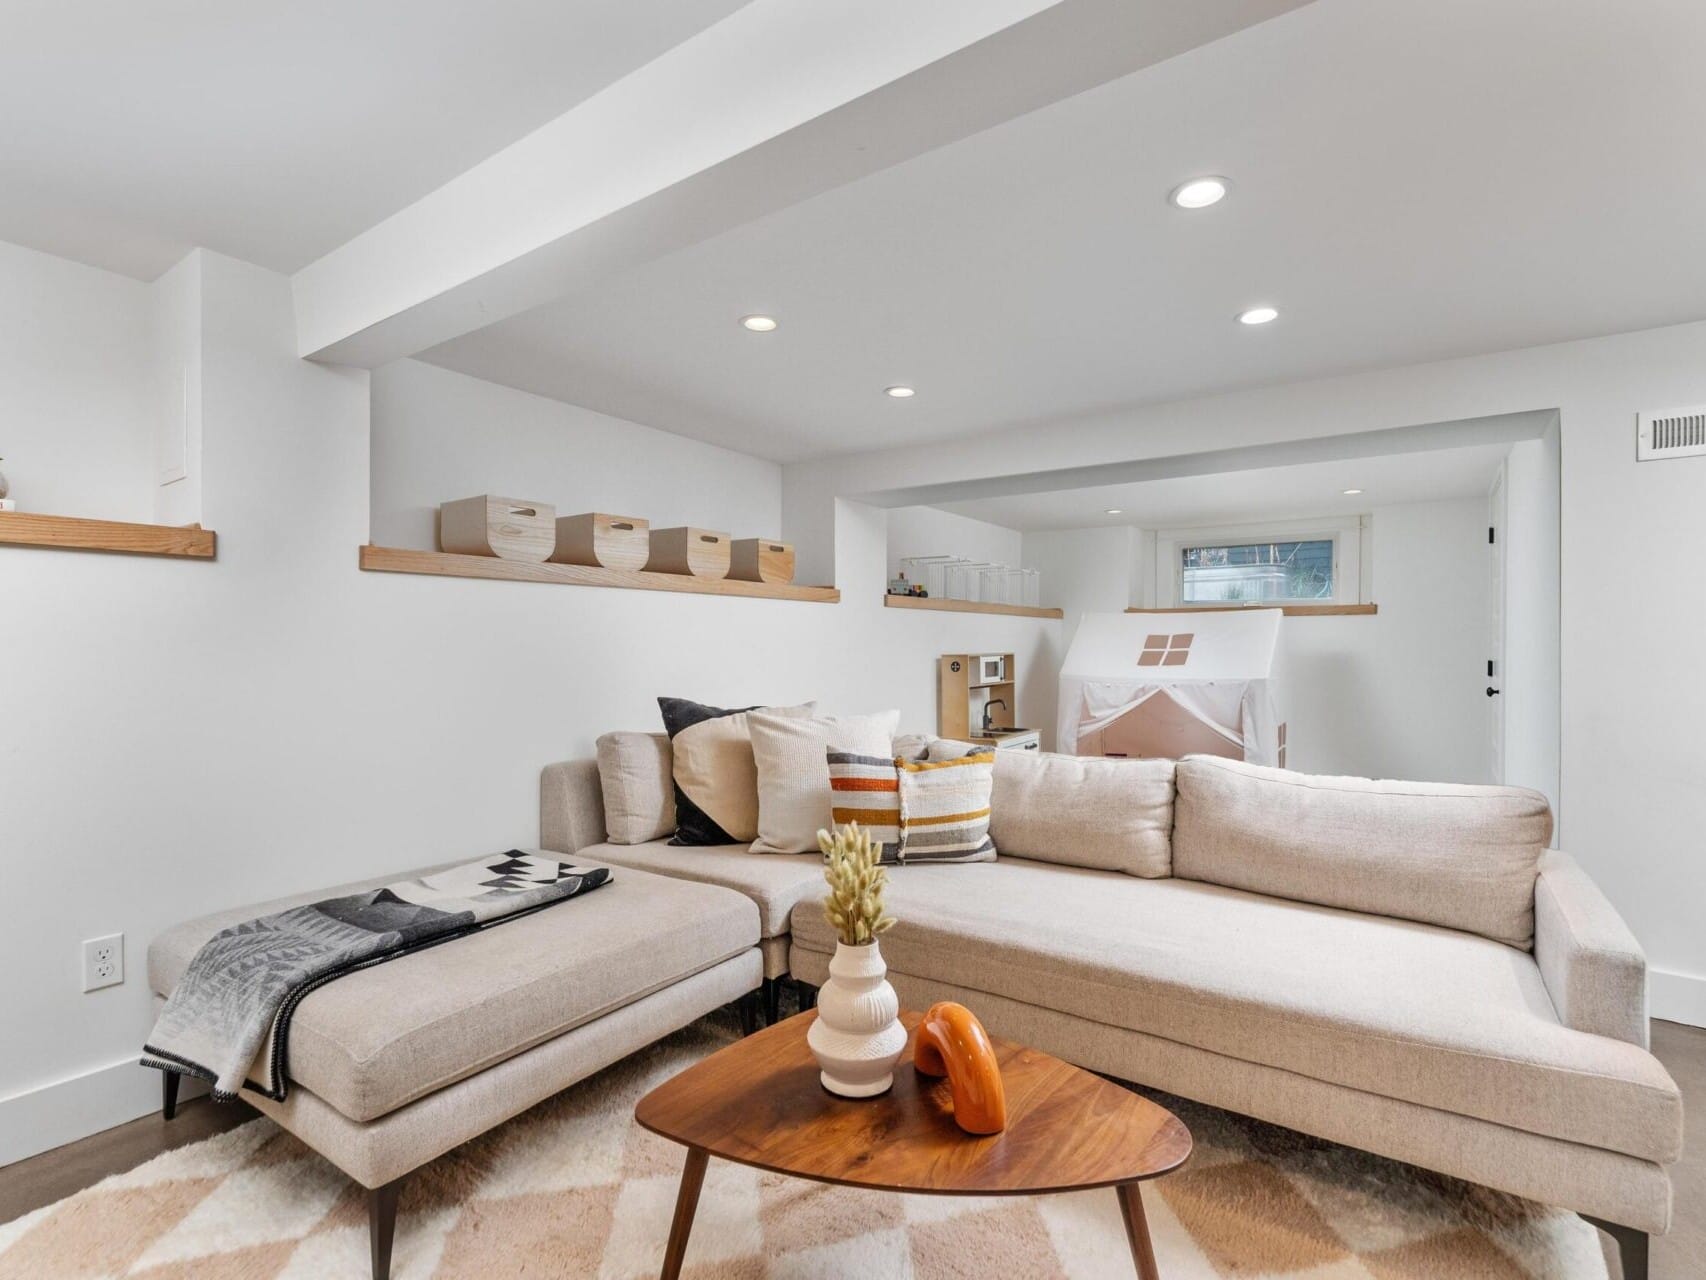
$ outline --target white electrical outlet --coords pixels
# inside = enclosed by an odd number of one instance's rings
[[[88,992],[122,983],[124,979],[124,954],[122,933],[84,941],[82,947],[83,991]]]

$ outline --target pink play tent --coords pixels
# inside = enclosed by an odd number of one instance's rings
[[[1285,766],[1286,729],[1276,710],[1274,691],[1282,611],[1250,608],[1185,613],[1087,614],[1081,621],[1061,672],[1057,750],[1087,756],[1176,758],[1191,753],[1214,754],[1265,765]]]

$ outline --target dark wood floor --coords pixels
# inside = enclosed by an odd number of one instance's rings
[[[0,1223],[8,1222],[46,1204],[62,1199],[115,1173],[124,1172],[164,1152],[222,1132],[259,1115],[244,1104],[220,1105],[205,1097],[180,1104],[175,1119],[168,1123],[155,1113],[0,1169]]]
[[[162,1152],[234,1127],[257,1114],[243,1104],[217,1105],[204,1098],[181,1105],[176,1119],[168,1124],[155,1114],[0,1169],[0,1224],[94,1184],[110,1174],[128,1170]],[[1653,1024],[1653,1049],[1682,1088],[1688,1134],[1682,1159],[1673,1169],[1676,1211],[1672,1233],[1652,1241],[1651,1280],[1698,1280],[1706,1275],[1706,1030],[1657,1020]],[[1612,1276],[1619,1275],[1612,1261]]]
[[[1653,1049],[1677,1082],[1683,1095],[1685,1136],[1682,1160],[1672,1168],[1675,1212],[1672,1230],[1667,1236],[1653,1239],[1650,1260],[1651,1280],[1698,1280],[1706,1275],[1706,1029],[1655,1020],[1652,1025]]]

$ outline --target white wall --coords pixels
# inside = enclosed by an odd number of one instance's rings
[[[1012,651],[1030,665],[1055,621],[887,610],[882,605],[887,520],[879,509],[831,501],[841,605],[360,573],[356,548],[369,538],[369,375],[298,360],[288,279],[204,252],[200,295],[205,522],[220,535],[213,563],[0,548],[0,665],[8,674],[0,737],[0,876],[9,910],[0,945],[0,1025],[29,1032],[0,1057],[0,1163],[134,1117],[158,1105],[158,1077],[135,1064],[153,1017],[144,970],[147,941],[173,923],[220,908],[537,840],[537,778],[542,764],[591,751],[596,735],[613,727],[656,727],[659,693],[732,704],[817,698],[831,711],[901,708],[906,727],[934,725],[936,654],[949,651]],[[126,984],[88,995],[79,992],[79,940],[119,931],[126,935]],[[453,383],[471,431],[516,409],[513,392]],[[42,377],[36,393],[45,412],[81,405],[88,362],[73,362],[62,385]],[[756,465],[752,491],[737,496],[768,522],[775,508],[774,472]],[[541,430],[536,474],[558,464],[558,437]],[[7,326],[20,325],[16,295],[0,295]],[[690,487],[657,503],[673,510],[697,499]],[[147,442],[153,425],[145,414],[132,427]]]
[[[1287,667],[1281,710],[1288,722],[1288,766],[1305,772],[1457,782],[1490,782],[1485,685],[1489,612],[1489,572],[1485,500],[1479,498],[1376,508],[1372,514],[1372,592],[1379,613],[1369,616],[1287,617],[1282,625]]]
[[[777,537],[780,533],[780,465],[415,361],[405,359],[372,373],[372,540],[377,545],[437,549],[437,508],[442,501],[486,493],[550,503],[560,515],[597,511],[649,519],[655,528],[689,525],[727,532],[736,537]]]
[[[151,333],[151,297],[149,285],[0,241],[0,457],[19,511],[133,521],[152,520],[153,429],[156,400]]]
[[[792,464],[784,470],[784,516],[801,529],[820,519],[825,493],[874,494],[932,484],[976,481],[953,492],[956,499],[1013,492],[1013,479],[1044,471],[1198,452],[1206,439],[1228,448],[1536,410],[1558,410],[1561,436],[1561,752],[1558,788],[1560,843],[1582,861],[1627,918],[1650,955],[1657,1014],[1706,1024],[1706,937],[1685,905],[1706,901],[1706,860],[1699,856],[1699,832],[1706,827],[1706,743],[1695,727],[1706,721],[1706,690],[1689,643],[1651,644],[1632,663],[1628,637],[1688,637],[1706,632],[1706,595],[1677,591],[1677,549],[1706,545],[1706,458],[1637,464],[1633,439],[1638,409],[1706,402],[1706,322],[1634,333],[1147,406],[1037,429],[982,433],[974,440]]]
[[[926,506],[895,508],[888,513],[887,565],[889,578],[900,573],[902,558],[910,556],[950,555],[978,562],[1020,566],[1022,554],[1022,536],[1018,530]]]

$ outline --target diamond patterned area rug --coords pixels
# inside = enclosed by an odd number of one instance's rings
[[[1212,1109],[1155,1094],[1186,1121],[1197,1141],[1187,1168],[1146,1186],[1145,1198],[1161,1271],[1170,1280],[1471,1280],[1605,1280],[1597,1233],[1575,1216]],[[657,1276],[682,1164],[682,1150],[633,1124],[633,1105],[648,1089],[734,1037],[732,1024],[709,1018],[565,1092],[415,1174],[402,1191],[393,1274],[400,1280],[492,1280],[499,1277],[635,1280]],[[0,1279],[148,1277],[152,1280],[362,1280],[369,1274],[364,1198],[342,1174],[269,1121],[261,1119],[175,1151],[0,1228]],[[904,1280],[1041,1280],[1133,1276],[1115,1194],[1106,1190],[1030,1199],[898,1196],[784,1179],[712,1159],[691,1239],[685,1274],[696,1280]]]

